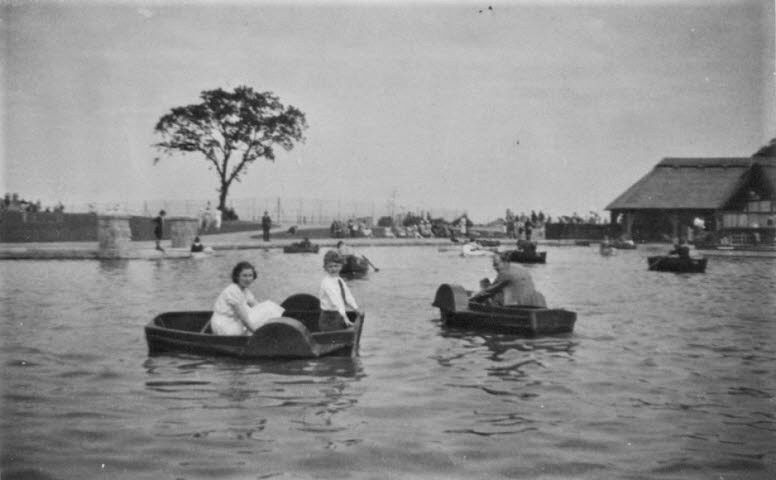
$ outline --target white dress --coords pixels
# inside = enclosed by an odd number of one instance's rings
[[[249,290],[242,290],[237,284],[232,283],[221,292],[215,302],[211,319],[211,327],[214,334],[219,335],[244,335],[249,333],[237,314],[236,308],[239,304],[249,310],[248,301],[255,303],[255,298]]]

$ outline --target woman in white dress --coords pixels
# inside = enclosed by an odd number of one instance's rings
[[[258,277],[255,268],[248,262],[243,261],[238,263],[232,270],[232,283],[221,292],[215,302],[211,319],[211,327],[214,334],[219,335],[247,335],[252,334],[255,328],[251,328],[250,315],[250,309],[257,305],[256,299],[248,287]]]

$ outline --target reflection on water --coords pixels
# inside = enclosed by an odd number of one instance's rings
[[[705,275],[681,275],[646,271],[646,257],[665,247],[644,247],[602,258],[594,247],[548,248],[548,263],[529,268],[551,305],[578,312],[574,334],[531,338],[444,328],[430,304],[439,283],[457,283],[470,289],[493,272],[488,258],[466,258],[430,247],[372,248],[365,252],[381,271],[348,283],[367,314],[359,358],[327,358],[285,361],[252,361],[185,355],[148,356],[142,327],[162,310],[209,310],[238,260],[250,260],[260,272],[252,290],[260,297],[280,302],[291,293],[316,293],[323,272],[319,255],[285,255],[276,251],[236,251],[197,260],[121,261],[4,262],[0,296],[5,310],[2,319],[2,478],[364,478],[624,478],[628,479],[725,478],[772,479],[776,474],[776,389],[771,374],[776,368],[775,259],[711,259]]]

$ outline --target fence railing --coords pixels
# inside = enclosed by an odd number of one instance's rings
[[[262,198],[240,198],[228,199],[227,208],[232,208],[240,220],[259,221],[266,210],[275,224],[286,225],[329,225],[335,220],[345,221],[351,218],[371,218],[376,222],[380,217],[387,216],[393,218],[411,213],[416,215],[429,214],[434,218],[443,218],[450,220],[462,214],[464,210],[447,208],[436,208],[425,206],[399,206],[391,205],[386,202],[366,201],[354,201],[273,197]],[[65,204],[65,211],[69,213],[117,213],[142,216],[156,216],[160,210],[164,210],[168,216],[201,216],[205,211],[209,201],[205,199],[187,199],[181,200],[158,199],[154,200],[94,203],[84,204]],[[217,201],[210,201],[210,210],[215,211]]]

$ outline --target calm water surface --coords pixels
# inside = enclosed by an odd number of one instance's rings
[[[646,256],[667,247],[657,245],[602,258],[593,247],[548,247],[548,264],[529,267],[550,305],[579,312],[574,334],[533,339],[444,329],[430,304],[438,284],[449,282],[474,288],[480,278],[493,275],[489,258],[466,258],[431,247],[374,247],[363,250],[381,270],[349,285],[367,313],[360,358],[247,363],[221,358],[148,355],[142,326],[161,311],[210,309],[236,262],[247,258],[261,273],[252,289],[258,297],[280,301],[294,292],[316,293],[323,273],[320,255],[285,255],[278,251],[234,251],[199,260],[93,262],[89,261],[2,261],[0,297],[2,304],[2,478],[61,479],[89,478],[140,479],[373,478],[462,479],[483,478],[776,479],[776,259],[711,258],[706,274],[684,275],[646,271]]]

